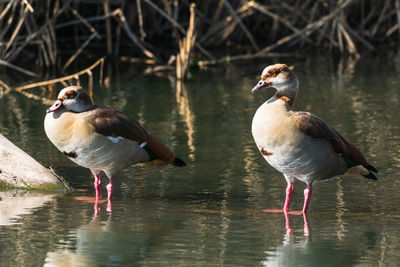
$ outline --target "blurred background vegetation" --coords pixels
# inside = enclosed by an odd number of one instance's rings
[[[293,56],[328,51],[357,59],[367,52],[398,51],[400,41],[400,0],[394,0],[301,0],[270,0],[266,1],[216,0],[191,1],[185,0],[52,0],[0,0],[0,65],[4,69],[16,71],[30,77],[43,77],[44,72],[52,77],[69,74],[84,62],[85,68],[103,56],[128,62],[134,62],[147,68],[149,72],[169,70],[176,71],[178,79],[183,78],[188,67],[195,65],[201,67],[215,64],[273,56]]]

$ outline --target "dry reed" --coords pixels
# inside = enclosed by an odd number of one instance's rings
[[[186,0],[138,0],[134,1],[116,0],[53,1],[24,0],[20,1],[0,1],[0,65],[30,76],[40,76],[42,70],[56,67],[65,71],[83,55],[100,53],[104,55],[140,57],[156,60],[157,65],[165,65],[166,59],[183,49],[179,40],[190,35],[197,37],[193,45],[193,55],[202,66],[267,56],[278,53],[287,54],[288,48],[292,51],[308,47],[335,50],[357,59],[364,50],[377,50],[381,47],[397,49],[400,42],[400,5],[398,0],[367,1],[362,0],[314,1],[245,1],[241,0],[197,1],[195,17],[197,27],[195,32],[190,33],[184,29],[189,27],[191,19],[189,9],[190,3]],[[226,47],[233,47],[232,52],[226,56]]]

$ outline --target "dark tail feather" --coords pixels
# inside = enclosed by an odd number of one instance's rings
[[[372,172],[378,173],[378,170],[374,167],[372,165],[368,165],[366,168],[369,170],[374,171]]]
[[[366,175],[361,175],[368,179],[375,180],[377,180],[377,177],[371,172],[370,172]]]
[[[182,160],[177,157],[175,157],[174,161],[171,163],[176,166],[182,167],[186,166],[186,163]]]
[[[365,178],[373,180],[377,180],[377,178],[373,173],[373,172],[377,173],[378,172],[376,168],[371,165],[370,165],[366,166],[366,170],[367,168],[369,171],[370,172],[366,175],[363,175]]]

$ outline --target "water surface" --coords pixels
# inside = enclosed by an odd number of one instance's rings
[[[283,206],[286,183],[283,177],[264,161],[253,142],[250,129],[252,116],[257,108],[272,95],[274,91],[265,90],[254,95],[250,92],[264,66],[277,61],[270,59],[244,66],[229,66],[193,73],[192,78],[180,86],[166,76],[143,76],[133,72],[114,69],[109,88],[94,87],[94,100],[98,104],[111,106],[138,120],[143,126],[166,143],[189,165],[185,168],[167,167],[131,167],[119,172],[116,177],[116,191],[111,214],[106,211],[106,203],[97,204],[100,210],[96,215],[93,203],[79,199],[95,196],[90,171],[73,164],[47,140],[42,126],[47,106],[13,92],[0,98],[0,132],[46,166],[51,166],[71,183],[76,190],[67,194],[44,195],[17,191],[0,192],[0,266],[141,266],[259,266],[334,266],[347,265],[394,266],[400,261],[400,199],[398,195],[400,166],[400,102],[400,67],[387,59],[362,59],[354,65],[321,57],[316,59],[281,60],[293,65],[300,82],[300,93],[294,108],[314,112],[354,143],[379,171],[377,182],[354,176],[347,176],[314,185],[309,215],[305,218],[301,216],[263,213],[262,209],[277,209]],[[292,207],[299,210],[302,206],[304,183],[296,182]]]

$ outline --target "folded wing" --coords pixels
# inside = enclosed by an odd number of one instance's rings
[[[295,123],[296,127],[307,135],[313,138],[321,138],[327,140],[332,146],[333,150],[337,153],[342,155],[345,161],[349,168],[360,165],[367,169],[372,180],[377,178],[369,171],[378,172],[374,167],[370,165],[360,151],[352,144],[324,121],[318,117],[308,112],[293,112],[291,115]]]
[[[87,121],[94,127],[96,132],[105,136],[115,138],[120,137],[137,142],[145,148],[149,154],[151,161],[160,160],[166,163],[174,163],[175,157],[174,153],[163,143],[144,129],[139,123],[120,112],[110,108],[104,107],[97,107],[91,111],[90,115],[87,117]]]

